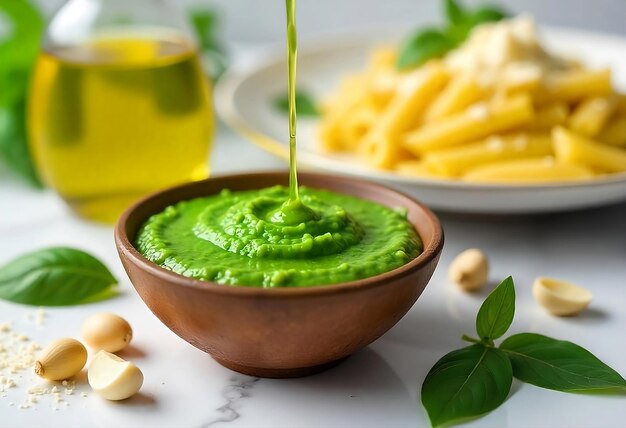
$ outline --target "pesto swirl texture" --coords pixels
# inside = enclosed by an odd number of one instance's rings
[[[226,284],[271,287],[325,285],[373,276],[404,265],[422,252],[422,242],[402,210],[394,210],[372,202],[326,191],[301,187],[300,192],[302,207],[288,206],[289,189],[280,186],[258,190],[234,192],[226,190],[217,195],[180,202],[151,217],[140,230],[136,239],[136,246],[145,257],[167,269],[189,277]]]

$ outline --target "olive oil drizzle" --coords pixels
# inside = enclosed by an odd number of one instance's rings
[[[289,138],[290,160],[290,175],[289,179],[290,191],[290,202],[299,201],[299,196],[296,159],[296,138],[297,116],[295,100],[296,90],[295,86],[296,82],[297,50],[297,39],[295,9],[295,0],[286,0],[287,26],[288,69],[288,94],[289,116]]]
[[[300,199],[297,175],[296,154],[296,139],[297,117],[295,98],[296,94],[297,39],[295,11],[295,0],[286,0],[287,24],[288,71],[288,88],[289,122],[290,171],[289,180],[289,198],[278,211],[271,213],[270,220],[275,223],[289,224],[290,225],[299,224],[311,220],[319,219],[319,214],[305,205]]]

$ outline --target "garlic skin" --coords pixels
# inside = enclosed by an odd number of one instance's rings
[[[64,380],[72,377],[81,371],[87,360],[87,351],[82,343],[72,338],[63,338],[54,341],[43,351],[40,357],[35,363],[34,371],[39,376],[46,379],[54,381]]]
[[[124,318],[112,313],[103,312],[94,314],[87,318],[84,322],[81,329],[82,336],[86,344],[95,350],[104,350],[108,352],[118,352],[127,346],[133,338],[133,332],[131,326]]]
[[[450,265],[449,270],[449,278],[465,291],[475,291],[481,289],[487,282],[489,271],[489,267],[488,260],[484,252],[476,248],[472,248],[464,251],[457,255]]]
[[[95,356],[88,369],[88,381],[93,390],[107,400],[117,401],[126,399],[138,392],[142,385],[144,377],[141,371],[134,363],[126,361],[119,357],[101,349]]]
[[[593,297],[591,292],[581,287],[571,283],[553,278],[543,277],[539,277],[534,281],[533,288],[533,295],[536,301],[553,315],[560,316],[572,316],[577,314],[586,308],[590,303]]]

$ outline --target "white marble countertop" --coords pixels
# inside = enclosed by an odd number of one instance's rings
[[[513,331],[532,331],[580,343],[624,375],[626,369],[626,204],[585,212],[540,217],[489,219],[442,216],[447,239],[440,266],[420,299],[399,324],[372,345],[327,372],[307,378],[286,380],[255,379],[231,372],[173,334],[154,317],[133,290],[116,255],[111,228],[75,218],[53,193],[29,190],[0,172],[0,264],[26,251],[52,245],[67,245],[85,248],[105,261],[120,280],[122,296],[100,303],[75,307],[46,309],[47,317],[41,327],[27,317],[36,309],[0,301],[0,321],[13,321],[13,329],[42,344],[60,336],[79,336],[80,323],[89,314],[102,310],[117,312],[128,319],[136,332],[132,347],[124,356],[136,362],[146,375],[142,393],[122,403],[106,402],[90,391],[88,385],[78,382],[77,390],[58,407],[48,395],[31,408],[19,409],[29,387],[40,382],[28,371],[22,372],[16,387],[5,390],[6,397],[0,397],[0,427],[194,427],[427,427],[426,415],[419,402],[419,386],[430,368],[441,355],[461,345],[460,334],[472,333],[475,314],[486,294],[470,295],[462,293],[446,280],[446,268],[453,255],[472,245],[484,249],[491,257],[494,282],[512,273],[516,281],[518,301]],[[623,427],[626,422],[626,397],[558,393],[515,382],[510,396],[504,405],[490,414],[466,425],[485,427]],[[589,310],[576,318],[552,318],[536,305],[529,290],[533,279],[541,274],[572,280],[591,289],[596,297]],[[282,167],[282,163],[224,130],[218,136],[212,164],[214,173]]]

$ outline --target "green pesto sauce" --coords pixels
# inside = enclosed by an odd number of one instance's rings
[[[258,190],[232,192],[224,189],[220,194],[180,202],[151,217],[141,228],[136,238],[136,247],[147,258],[165,268],[188,277],[225,284],[265,287],[310,286],[330,284],[365,278],[392,270],[405,264],[423,251],[422,243],[402,209],[394,210],[373,202],[327,191],[301,187],[298,202],[289,201],[289,189],[282,185]],[[289,214],[288,205],[301,202],[302,207]],[[299,212],[303,206],[307,214],[303,218]]]

